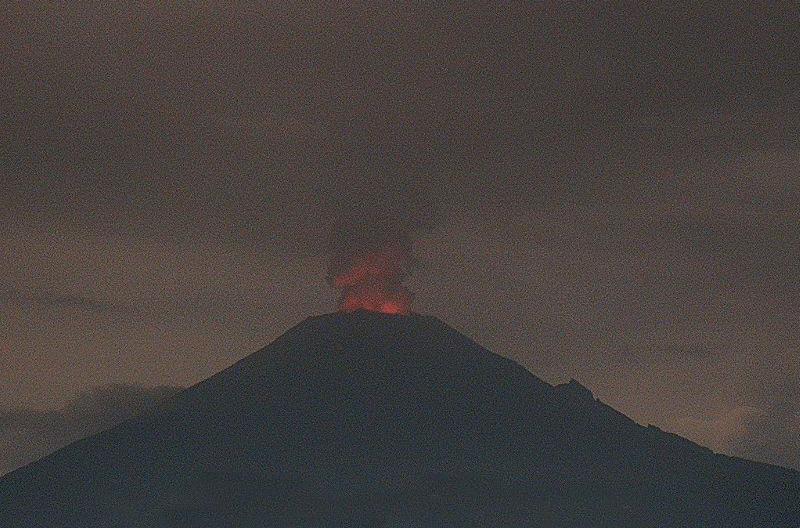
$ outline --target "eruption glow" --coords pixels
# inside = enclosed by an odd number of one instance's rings
[[[334,287],[341,290],[339,305],[339,311],[350,312],[361,309],[390,314],[410,314],[411,295],[401,283],[409,274],[412,261],[409,250],[397,245],[356,254],[340,263],[339,269],[331,274],[330,281]]]

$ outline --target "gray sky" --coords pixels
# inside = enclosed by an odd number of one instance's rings
[[[390,225],[412,230],[418,267],[409,283],[418,312],[434,314],[498,353],[514,358],[550,383],[577,378],[603,400],[643,423],[652,423],[729,452],[798,466],[800,320],[800,142],[797,6],[760,8],[736,4],[700,11],[638,4],[621,10],[547,2],[514,7],[378,5],[339,9],[304,3],[222,8],[219,4],[132,6],[24,2],[5,13],[0,195],[0,409],[64,410],[79,393],[114,384],[187,386],[261,347],[308,314],[333,311],[337,294],[325,282],[331,240],[352,241]]]

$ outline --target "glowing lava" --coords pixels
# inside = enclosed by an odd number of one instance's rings
[[[381,313],[403,315],[410,313],[411,295],[402,285],[402,281],[409,275],[411,264],[411,258],[409,252],[401,247],[393,246],[355,255],[347,260],[341,270],[331,278],[332,285],[340,290],[339,311],[351,312],[361,309]]]

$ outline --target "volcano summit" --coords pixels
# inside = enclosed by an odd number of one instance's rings
[[[364,526],[475,527],[800,527],[800,475],[795,471],[723,456],[654,427],[643,427],[600,402],[575,381],[553,387],[513,362],[491,353],[435,318],[355,311],[314,317],[303,321],[268,346],[140,416],[70,446],[0,479],[0,526],[7,527],[317,527]]]

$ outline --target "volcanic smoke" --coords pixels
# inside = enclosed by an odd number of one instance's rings
[[[369,250],[364,249],[352,255],[340,259],[332,268],[328,279],[334,287],[341,290],[339,302],[339,311],[352,312],[360,309],[389,314],[409,314],[412,295],[401,283],[410,273],[413,261],[409,247],[405,244],[399,243]]]

